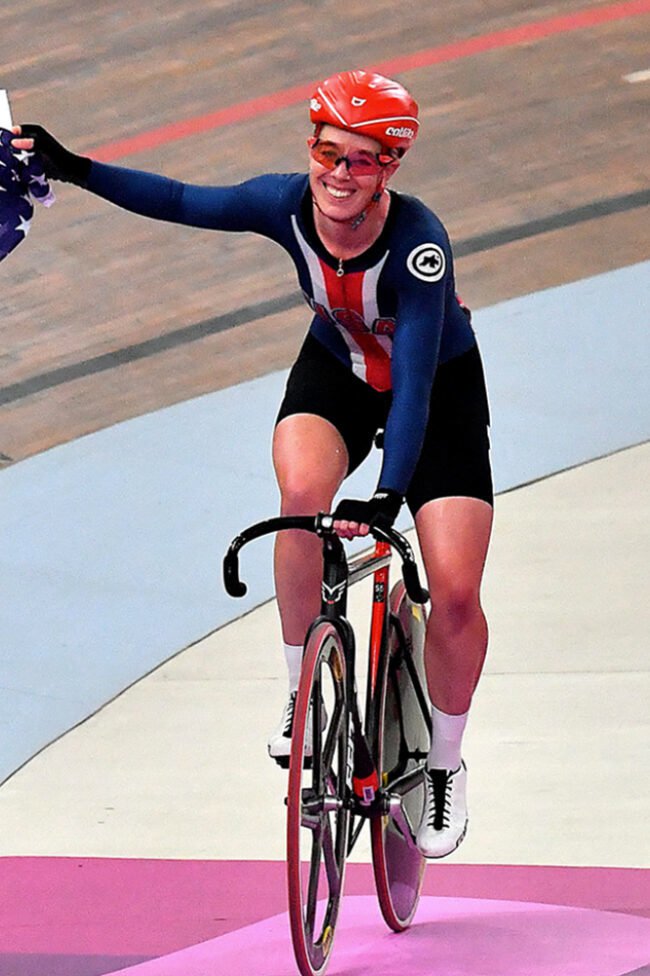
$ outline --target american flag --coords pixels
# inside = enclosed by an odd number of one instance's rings
[[[34,209],[33,202],[37,201],[49,207],[55,199],[47,180],[39,156],[33,152],[20,151],[11,146],[11,140],[17,136],[5,129],[0,129],[0,262],[23,241],[30,229]]]

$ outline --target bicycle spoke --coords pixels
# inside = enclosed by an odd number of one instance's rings
[[[353,849],[364,826],[365,820],[363,817],[360,817],[354,827],[354,820],[352,820],[349,833],[349,837],[347,845],[348,856]]]
[[[402,587],[391,606],[395,607],[388,654],[384,659],[380,679],[377,718],[377,747],[379,751],[383,792],[388,804],[385,816],[371,822],[374,870],[381,910],[386,923],[395,931],[403,931],[411,922],[420,897],[425,861],[415,843],[416,825],[420,819],[424,797],[423,767],[428,751],[428,708],[421,680],[422,665],[418,666],[423,649],[425,618],[413,614]]]
[[[342,895],[349,815],[346,799],[345,763],[347,758],[346,690],[343,681],[345,668],[340,638],[331,624],[322,622],[311,633],[303,657],[303,667],[296,708],[296,718],[290,763],[288,801],[288,857],[289,909],[292,937],[300,972],[305,976],[323,972],[331,950]],[[305,745],[311,746],[312,762],[309,769],[304,762]],[[323,714],[329,715],[323,728]]]
[[[344,707],[343,702],[340,698],[336,704],[327,733],[325,744],[322,751],[322,766],[326,773],[331,770],[332,763],[341,729],[342,722],[344,717]]]
[[[320,713],[322,697],[321,690],[321,679],[319,673],[314,679],[311,701],[312,723],[312,781],[314,789],[318,794],[322,793],[323,787],[322,776],[320,775],[322,767],[322,731],[320,719]]]
[[[322,842],[325,864],[331,895],[335,897],[339,893],[341,876],[338,867],[336,859],[335,844],[330,819],[327,814],[324,820]]]
[[[406,651],[403,656],[405,664],[407,668],[411,682],[412,688],[417,698],[420,710],[430,737],[432,729],[432,724],[430,708],[426,698],[413,656],[412,651]]]
[[[403,796],[407,795],[410,791],[421,786],[428,754],[420,749],[411,751],[406,751],[404,756],[405,762],[394,767],[390,770],[384,771],[384,786],[388,792],[396,792]]]
[[[389,770],[383,771],[391,777],[400,778],[405,772],[408,765],[408,749],[407,738],[402,701],[397,674],[397,670],[392,661],[389,667],[388,680],[392,695],[392,700],[397,712],[397,723],[399,730],[399,741],[398,754],[395,760],[394,766]]]
[[[313,939],[318,893],[322,846],[322,829],[314,830],[314,835],[312,845],[310,870],[309,875],[307,904],[305,911],[305,924],[312,940]]]

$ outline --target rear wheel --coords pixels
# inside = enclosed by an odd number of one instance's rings
[[[302,976],[316,976],[324,971],[331,951],[343,888],[349,829],[348,743],[349,725],[345,683],[346,663],[340,635],[331,623],[324,621],[317,624],[307,638],[294,714],[289,772],[287,831],[287,865],[290,925],[296,959]],[[304,761],[306,755],[311,757],[311,762]]]
[[[426,862],[415,845],[415,837],[424,806],[425,793],[424,770],[430,742],[430,713],[424,668],[425,609],[411,603],[400,580],[393,589],[390,600],[391,614],[388,643],[378,674],[375,699],[375,759],[386,803],[385,814],[371,820],[372,858],[377,892],[382,914],[389,927],[398,932],[408,927],[416,911],[420,896]]]

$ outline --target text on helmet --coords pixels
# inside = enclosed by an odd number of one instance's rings
[[[413,138],[415,134],[414,130],[408,127],[388,127],[385,131],[385,135],[401,138]]]

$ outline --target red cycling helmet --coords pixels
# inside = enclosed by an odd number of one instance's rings
[[[399,151],[399,156],[410,148],[416,138],[419,126],[417,102],[402,85],[379,74],[360,70],[339,73],[325,80],[317,88],[310,101],[310,120],[317,126],[328,124],[347,131],[360,133],[375,139],[384,147]]]

